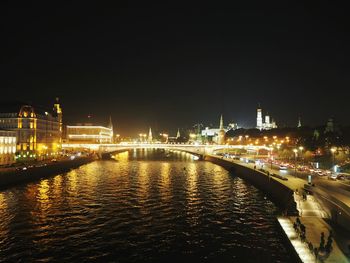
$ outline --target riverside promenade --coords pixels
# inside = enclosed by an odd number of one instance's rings
[[[305,188],[306,181],[300,178],[294,176],[285,171],[274,170],[272,165],[258,165],[244,161],[237,160],[211,155],[211,157],[227,161],[233,164],[245,167],[254,170],[264,176],[268,177],[269,180],[273,180],[287,187],[294,192],[294,201],[299,214],[298,218],[305,227],[305,239],[301,237],[300,232],[294,226],[297,216],[282,216],[277,218],[278,222],[294,250],[301,262],[339,262],[343,263],[350,262],[350,236],[347,231],[334,227],[330,224],[329,215],[323,207],[322,203],[313,195],[309,195]],[[316,259],[314,248],[320,247],[321,234],[324,234],[326,240],[331,231],[333,237],[332,250],[329,254],[319,252]]]

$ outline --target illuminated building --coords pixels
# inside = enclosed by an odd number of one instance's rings
[[[149,128],[148,141],[150,143],[152,143],[153,139],[151,127]]]
[[[270,120],[270,116],[267,114],[265,117],[265,122],[263,122],[263,117],[262,110],[259,105],[259,107],[257,109],[257,122],[256,128],[260,130],[268,130],[273,129],[278,127],[273,119]]]
[[[113,141],[113,127],[96,126],[96,125],[89,124],[86,124],[82,125],[75,125],[67,126],[67,139],[68,143],[76,143],[91,144],[95,144],[112,143]]]
[[[220,125],[218,134],[217,143],[221,145],[225,143],[225,139],[226,131],[224,130],[223,123],[223,117],[221,114],[220,121]]]
[[[0,114],[0,128],[16,132],[17,141],[16,148],[16,158],[22,161],[30,159],[44,159],[56,154],[60,151],[62,136],[62,110],[57,98],[53,110],[28,104],[20,103],[5,103],[1,105]]]
[[[228,129],[225,129],[223,123],[223,118],[221,114],[220,121],[220,127],[218,128],[211,128],[207,127],[203,130],[201,132],[202,137],[206,138],[205,139],[205,141],[212,141],[217,143],[218,144],[224,144],[225,142],[225,136]]]
[[[6,165],[11,164],[15,162],[16,144],[17,139],[16,136],[16,132],[12,131],[10,131],[0,130],[0,165]]]
[[[297,126],[298,128],[302,127],[301,120],[301,118],[299,117]]]
[[[180,130],[178,129],[175,137],[169,136],[167,141],[169,142],[167,143],[178,143],[181,139],[181,137]]]

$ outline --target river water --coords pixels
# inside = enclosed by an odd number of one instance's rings
[[[132,150],[115,156],[115,160],[93,162],[72,171],[33,183],[19,186],[0,192],[0,262],[133,262],[291,262],[284,244],[275,220],[278,210],[272,202],[265,198],[264,194],[248,183],[216,165],[208,162],[194,160],[190,154],[160,150]]]

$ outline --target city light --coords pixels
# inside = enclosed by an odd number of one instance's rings
[[[347,5],[331,1],[301,5],[281,2],[277,5],[272,3],[232,2],[226,6],[213,1],[208,5],[191,3],[175,8],[176,3],[164,1],[161,5],[118,5],[114,7],[100,1],[92,5],[75,1],[45,2],[31,1],[29,5],[8,0],[2,8],[3,20],[2,40],[3,45],[0,108],[0,262],[32,262],[41,261],[64,262],[164,262],[169,261],[188,262],[350,262],[350,127],[348,47],[349,42],[346,21],[350,20]]]

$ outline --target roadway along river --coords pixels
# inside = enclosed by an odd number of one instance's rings
[[[0,192],[0,262],[30,262],[34,261],[47,262],[84,262],[88,261],[109,262],[168,262],[173,261],[214,262],[289,262],[290,259],[275,221],[275,216],[278,210],[264,195],[250,184],[212,163],[193,160],[193,156],[183,153],[158,150],[136,150],[116,155],[116,160],[106,161],[97,161],[81,167],[66,174],[59,175],[33,183],[19,186]]]

